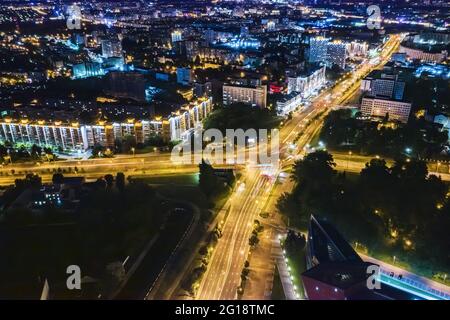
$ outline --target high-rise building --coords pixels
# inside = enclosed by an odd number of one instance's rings
[[[71,42],[76,45],[81,45],[85,43],[85,35],[80,33],[73,33],[71,37]]]
[[[206,29],[204,32],[204,37],[206,42],[209,44],[213,43],[216,39],[216,32],[212,29]]]
[[[309,45],[309,54],[308,61],[311,63],[321,63],[325,64],[327,60],[327,49],[330,39],[323,37],[312,37],[314,38],[310,38]]]
[[[27,119],[23,119],[18,121],[8,118],[0,120],[0,141],[5,142],[7,141],[13,144],[17,144],[17,143],[29,145],[35,144],[42,146],[51,146],[67,150],[83,150],[87,148],[82,137],[82,127],[77,123],[63,123],[60,121],[48,122],[41,120],[34,122]]]
[[[207,82],[199,83],[201,82],[196,82],[194,85],[194,95],[197,97],[210,97],[212,94],[212,84],[211,82]]]
[[[350,57],[356,57],[354,56],[365,57],[368,53],[368,46],[367,42],[363,42],[354,41],[346,43],[347,51]]]
[[[102,55],[104,58],[117,57],[122,57],[123,52],[122,51],[122,45],[120,40],[116,39],[103,39],[101,43],[102,45]]]
[[[266,108],[267,104],[267,85],[253,86],[245,86],[227,85],[223,85],[223,104],[226,106],[230,105],[234,103],[243,103],[262,108]]]
[[[196,102],[188,104],[176,112],[171,114],[168,119],[169,130],[170,134],[170,140],[174,141],[183,140],[187,139],[188,137],[195,128],[199,127],[201,123],[207,116],[211,112],[212,108],[212,98],[203,98]]]
[[[335,40],[333,41],[328,43],[327,48],[327,63],[331,68],[334,64],[335,65],[339,66],[341,69],[345,69],[347,56],[347,52],[346,43],[343,42],[339,40]]]

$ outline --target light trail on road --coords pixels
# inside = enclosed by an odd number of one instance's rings
[[[248,189],[241,195],[234,193],[229,200],[232,208],[225,223],[222,235],[217,244],[197,293],[196,299],[212,300],[217,299],[229,300],[237,298],[237,289],[240,283],[241,272],[249,250],[248,239],[251,233],[253,221],[261,211],[263,205],[267,199],[261,199],[262,205],[257,198],[264,197],[264,193],[272,188],[283,163],[277,165],[273,167],[273,177],[265,181],[257,167],[247,171],[242,179],[246,184]],[[364,65],[352,74],[350,78],[340,82],[332,88],[324,91],[316,98],[312,106],[293,115],[292,119],[281,128],[279,137],[281,142],[280,150],[286,145],[292,143],[300,131],[297,147],[302,153],[304,147],[318,131],[323,123],[317,119],[310,122],[308,118],[318,116],[321,121],[333,105],[338,105],[349,98],[356,89],[361,78],[374,69],[385,64],[393,52],[398,46],[401,40],[401,36],[391,36],[384,46],[388,52],[377,66]],[[237,211],[233,206],[233,200],[243,205]],[[334,101],[326,101],[329,93]]]

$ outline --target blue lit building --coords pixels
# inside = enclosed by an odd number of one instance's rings
[[[261,44],[259,40],[253,38],[247,37],[233,37],[228,41],[223,44],[225,46],[234,49],[257,49],[259,48]]]
[[[73,65],[72,70],[73,70],[72,77],[73,79],[90,78],[88,77],[102,76],[106,73],[105,72],[100,63],[94,62],[84,62],[77,64]]]

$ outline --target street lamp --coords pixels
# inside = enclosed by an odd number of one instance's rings
[[[133,154],[134,157],[135,155],[135,148],[133,147],[132,146],[131,150]]]
[[[347,163],[347,171],[349,168],[349,159],[352,154],[352,152],[350,151],[348,152]]]

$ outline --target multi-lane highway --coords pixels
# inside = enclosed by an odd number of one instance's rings
[[[131,156],[119,156],[112,158],[104,158],[84,160],[72,160],[49,162],[25,163],[9,164],[0,168],[0,185],[9,185],[14,183],[15,179],[23,177],[27,173],[34,173],[39,174],[44,182],[50,182],[54,172],[61,169],[65,176],[81,175],[89,179],[96,179],[104,175],[122,172],[128,175],[143,175],[184,174],[189,173],[198,172],[198,166],[194,164],[190,165],[180,165],[171,163],[169,153],[150,153],[150,154]]]
[[[259,169],[249,167],[246,173],[247,177],[246,182],[237,187],[237,191],[233,194],[229,200],[230,204],[230,210],[229,215],[223,226],[223,235],[216,247],[208,269],[200,286],[197,297],[199,299],[231,299],[235,298],[237,292],[236,290],[240,283],[240,276],[245,260],[247,259],[249,238],[253,225],[254,218],[261,209],[264,201],[268,194],[270,185],[270,179],[267,175],[263,175]]]
[[[253,227],[253,221],[261,211],[264,206],[268,194],[273,186],[277,175],[280,169],[285,163],[280,163],[272,167],[272,172],[266,172],[268,167],[248,167],[241,180],[245,185],[245,189],[237,188],[235,193],[229,198],[230,211],[223,227],[223,235],[216,247],[212,256],[207,270],[202,280],[196,296],[197,299],[235,299],[237,295],[237,289],[240,283],[242,269],[247,258],[249,247],[248,241]],[[282,150],[296,141],[296,148],[298,152],[302,152],[304,147],[320,129],[323,118],[326,112],[333,106],[339,105],[351,97],[358,88],[360,79],[376,68],[380,67],[386,63],[401,41],[402,36],[394,35],[384,44],[380,58],[380,63],[376,65],[364,64],[360,66],[352,73],[341,79],[334,87],[324,91],[316,97],[311,107],[294,114],[292,119],[280,131],[280,149]],[[292,160],[287,158],[286,163]]]

